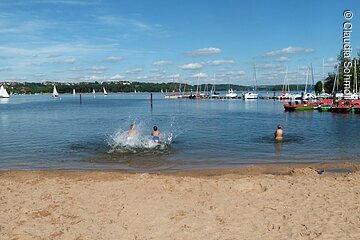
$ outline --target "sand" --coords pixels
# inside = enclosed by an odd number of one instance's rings
[[[0,239],[230,239],[360,239],[360,173],[356,171],[351,173],[331,173],[327,171],[321,175],[316,172],[314,167],[284,168],[280,171],[274,172],[266,168],[250,168],[246,170],[222,170],[185,172],[173,174],[133,174],[118,172],[82,171],[0,171]]]

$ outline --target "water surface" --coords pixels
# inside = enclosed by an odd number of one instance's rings
[[[283,112],[282,102],[270,100],[245,101],[241,100],[194,100],[184,99],[174,100],[164,99],[162,94],[154,94],[153,110],[150,106],[148,93],[137,94],[83,95],[83,103],[79,104],[79,95],[62,95],[60,99],[52,99],[49,95],[13,96],[9,100],[0,100],[0,169],[117,169],[137,171],[148,171],[237,167],[246,166],[250,164],[292,164],[297,163],[351,161],[358,162],[360,158],[359,137],[359,126],[360,114],[341,114],[313,112]],[[156,147],[151,144],[150,134],[154,125],[158,126],[161,133],[162,144]],[[285,137],[281,144],[273,141],[273,133],[278,123],[284,127]],[[134,143],[127,142],[126,137],[130,123],[135,123],[137,127],[137,137]]]

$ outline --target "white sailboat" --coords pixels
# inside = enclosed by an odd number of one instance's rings
[[[331,94],[325,92],[324,86],[325,82],[324,84],[325,80],[324,67],[325,66],[324,57],[323,59],[322,74],[322,89],[321,93],[317,96],[317,98],[324,99],[330,98],[331,96]]]
[[[228,92],[225,96],[228,98],[235,98],[239,95],[238,94],[234,92],[234,91],[231,87],[228,91]]]
[[[311,100],[316,99],[316,95],[311,91],[311,92],[307,90],[308,86],[309,78],[310,71],[311,73],[312,83],[314,82],[313,77],[313,71],[312,66],[310,67],[308,67],[306,81],[305,88],[303,96],[303,98],[301,99],[306,100]]]
[[[292,98],[292,95],[290,93],[290,89],[287,76],[288,74],[288,68],[286,68],[285,76],[284,79],[284,83],[282,89],[281,95],[279,96],[277,96],[277,100],[287,100]]]
[[[59,96],[58,92],[55,85],[53,87],[53,91],[52,95],[54,98],[58,98]]]
[[[9,98],[10,97],[6,89],[2,86],[0,88],[0,98]]]
[[[103,91],[104,95],[108,95],[108,94],[105,88],[103,86]]]
[[[214,78],[213,83],[210,94],[211,99],[212,98],[219,98],[220,96],[220,94],[216,92],[215,82],[216,78],[216,74],[214,74]]]
[[[95,94],[96,94],[95,89],[93,89],[92,93]]]
[[[76,95],[76,92],[74,88],[73,91],[73,95]]]
[[[243,98],[244,100],[251,99],[258,99],[258,93],[254,92],[256,91],[257,84],[256,83],[256,68],[254,63],[253,81],[253,91],[248,91],[250,92],[243,93]]]

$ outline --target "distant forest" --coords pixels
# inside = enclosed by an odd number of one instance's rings
[[[76,93],[89,93],[93,91],[93,89],[97,92],[102,92],[104,87],[108,93],[127,92],[134,92],[135,90],[138,92],[173,92],[186,91],[184,92],[196,91],[197,87],[196,85],[182,85],[171,83],[154,83],[134,82],[130,83],[118,82],[105,82],[101,83],[97,82],[69,83],[47,83],[26,82],[22,83],[13,83],[9,85],[7,83],[6,87],[9,93],[24,94],[47,93],[52,93],[54,84],[60,94],[68,93],[72,93],[73,89],[75,89]],[[252,87],[248,86],[221,84],[217,84],[215,87],[216,91],[227,91],[230,87],[237,91],[243,91],[252,90]],[[263,85],[257,87],[257,91],[281,91],[283,86],[281,85],[277,85],[269,86]],[[295,91],[297,90],[301,91],[304,90],[305,85],[290,85],[290,89]],[[201,84],[201,90],[207,89],[207,92],[211,90],[212,85],[208,84],[209,85]]]

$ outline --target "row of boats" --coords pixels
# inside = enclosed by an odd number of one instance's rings
[[[53,91],[52,95],[54,98],[58,98],[59,97],[59,93],[58,92],[55,85],[53,87]],[[107,91],[106,90],[104,86],[103,89],[103,93],[104,95],[108,95]],[[73,89],[73,95],[76,95],[76,91],[77,90]],[[96,94],[96,92],[94,88],[92,92],[94,94]]]
[[[351,112],[360,113],[360,99],[352,100],[339,100],[335,101],[332,99],[322,99],[324,100],[314,101],[308,101],[298,102],[300,101],[291,102],[284,104],[284,107],[285,111],[298,111],[317,110],[321,112],[329,112],[346,113]]]
[[[199,99],[218,98],[222,98],[235,99],[239,98],[248,99],[258,99],[259,95],[258,93],[254,92],[245,92],[240,95],[233,90],[234,89],[229,89],[226,93],[221,95],[221,94],[215,91],[211,91],[209,94],[205,92],[201,92],[199,91],[195,93],[194,92],[186,93],[173,93],[165,95],[165,98],[170,99],[188,98],[191,99]]]

